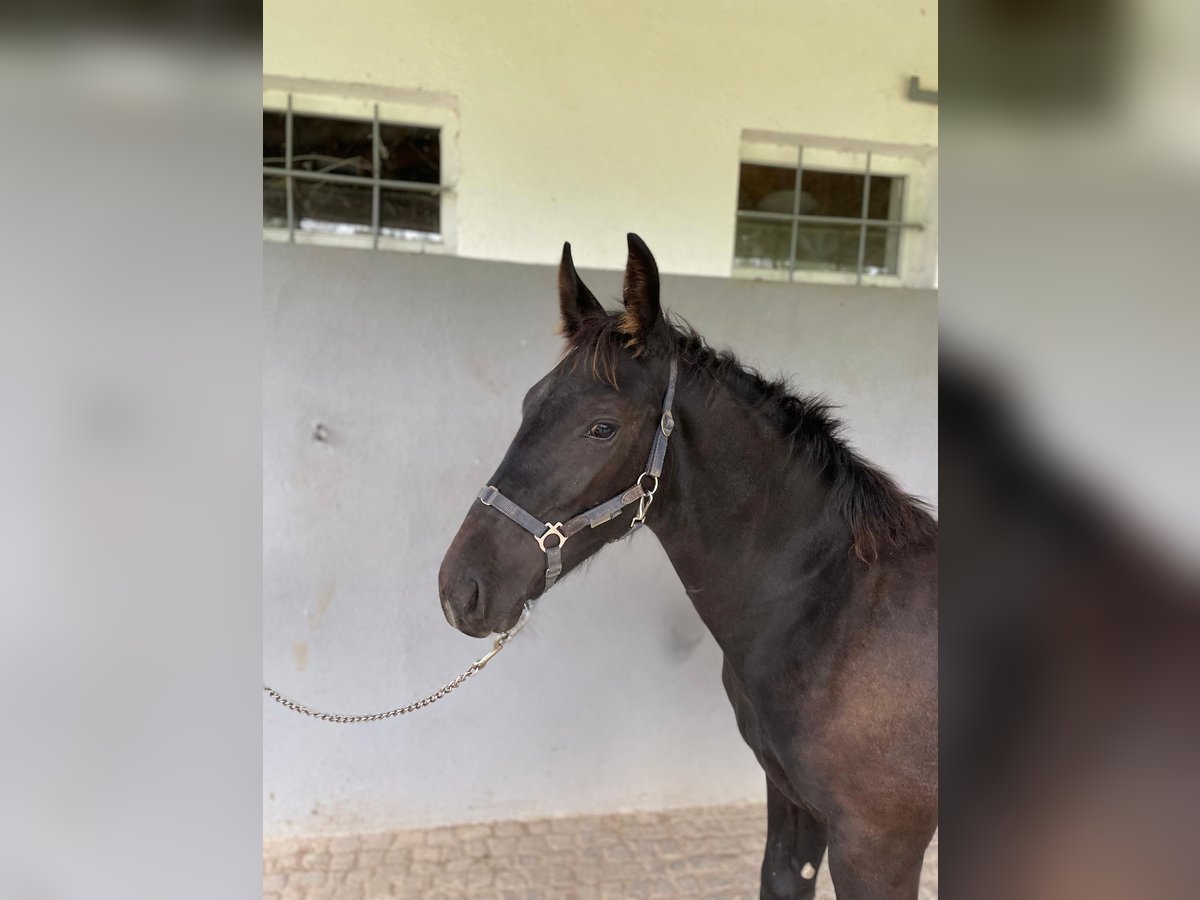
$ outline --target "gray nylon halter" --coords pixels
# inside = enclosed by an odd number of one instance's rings
[[[629,527],[635,530],[643,524],[659,484],[669,438],[675,426],[672,410],[678,370],[676,359],[672,358],[668,383],[662,406],[662,412],[654,437],[645,469],[632,486],[611,499],[576,516],[565,522],[542,522],[503,494],[493,485],[485,486],[477,497],[481,503],[497,510],[531,534],[545,554],[547,562],[545,592],[554,585],[562,571],[561,550],[567,539],[588,527],[595,528],[613,519],[634,502],[639,502],[639,508]],[[653,486],[648,489],[642,486],[645,479],[652,479]],[[557,537],[557,543],[549,547],[546,542],[549,537]]]

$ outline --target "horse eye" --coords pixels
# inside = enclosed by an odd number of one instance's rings
[[[618,429],[615,425],[605,422],[597,422],[590,427],[586,435],[593,438],[606,441],[611,439],[616,433]]]

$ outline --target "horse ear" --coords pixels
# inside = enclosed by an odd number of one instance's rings
[[[645,242],[636,234],[627,234],[628,256],[623,289],[623,299],[626,310],[621,320],[621,331],[629,337],[628,345],[639,353],[646,347],[653,329],[661,317],[659,274],[655,260]]]
[[[569,338],[575,334],[585,317],[597,314],[604,315],[604,309],[580,278],[574,266],[569,243],[564,243],[562,258],[559,269],[558,284],[563,334]]]

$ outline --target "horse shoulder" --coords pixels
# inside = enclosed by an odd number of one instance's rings
[[[848,601],[848,623],[831,658],[819,745],[822,768],[827,770],[830,790],[848,803],[874,809],[881,820],[923,809],[937,816],[937,592],[936,555],[898,554],[882,559],[859,577]]]

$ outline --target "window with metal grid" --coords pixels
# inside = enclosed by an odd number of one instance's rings
[[[290,94],[286,109],[263,109],[263,228],[285,233],[289,241],[299,232],[314,235],[360,236],[377,248],[381,239],[435,242],[442,240],[441,195],[450,189],[441,183],[441,133],[439,128],[380,121],[378,103],[370,120],[293,111]]]
[[[901,245],[905,231],[920,230],[922,223],[904,220],[906,176],[871,171],[871,153],[867,153],[862,171],[839,171],[824,167],[805,168],[803,146],[797,150],[795,166],[742,161],[740,165],[734,269],[737,273],[792,280],[811,272],[843,273],[846,279],[861,284],[864,275],[900,275]]]

